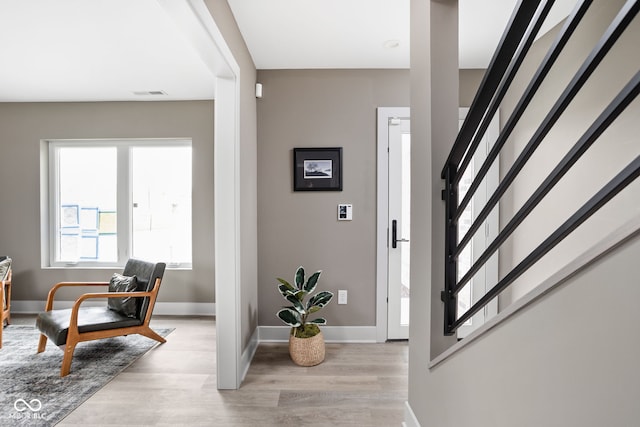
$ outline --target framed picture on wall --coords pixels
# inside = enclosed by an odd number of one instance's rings
[[[342,191],[342,147],[332,147],[328,148],[293,148],[293,175],[294,191]]]

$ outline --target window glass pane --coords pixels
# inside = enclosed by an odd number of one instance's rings
[[[59,207],[58,242],[55,259],[59,262],[93,261],[106,262],[117,262],[115,217],[117,194],[117,153],[115,147],[61,147],[58,149]],[[110,212],[112,216],[108,230],[100,223],[104,212]]]
[[[138,258],[163,261],[169,264],[184,263],[191,263],[191,176],[191,147],[181,146],[177,147],[132,147],[133,223],[133,256]]]

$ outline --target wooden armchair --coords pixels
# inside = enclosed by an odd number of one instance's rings
[[[45,311],[38,314],[35,325],[41,333],[38,348],[38,353],[44,352],[48,338],[64,351],[60,376],[64,377],[69,373],[75,347],[80,342],[133,334],[139,334],[163,343],[167,341],[151,329],[149,324],[166,264],[162,263],[155,264],[139,260],[129,259],[121,275],[115,273],[110,282],[62,282],[55,285],[48,294]],[[71,309],[53,310],[55,292],[62,287],[94,286],[109,287],[109,292],[86,293],[79,296]],[[84,300],[107,297],[107,304],[103,307],[80,307]]]
[[[10,323],[11,289],[12,276],[11,259],[3,255],[0,259],[0,301],[1,305],[0,318],[0,348],[2,348],[2,337],[5,321],[8,326]]]

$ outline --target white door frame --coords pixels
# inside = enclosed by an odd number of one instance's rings
[[[389,143],[387,130],[389,118],[410,118],[410,107],[378,107],[377,112],[377,204],[376,247],[376,342],[383,342],[387,341],[388,329],[387,323],[388,317],[387,311],[388,307],[387,299],[388,295],[388,224],[389,220],[388,211],[389,206],[388,193],[388,182],[389,174],[388,153]]]
[[[240,234],[241,225],[239,221],[240,205],[240,134],[239,130],[240,82],[240,68],[203,0],[158,0],[159,4],[167,11],[211,71],[215,78],[214,131],[214,237],[215,252],[213,261],[215,268],[214,276],[216,307],[216,361],[218,389],[238,389],[242,379],[241,301]]]

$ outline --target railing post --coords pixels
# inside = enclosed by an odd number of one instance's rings
[[[457,258],[454,253],[457,244],[458,234],[457,220],[455,216],[458,200],[458,188],[455,184],[455,166],[449,164],[445,174],[445,188],[443,191],[443,198],[445,202],[445,219],[446,223],[445,238],[445,287],[442,293],[441,298],[444,303],[444,335],[450,335],[454,332],[452,328],[456,320],[457,314],[457,299],[456,295],[453,291],[457,281]]]

